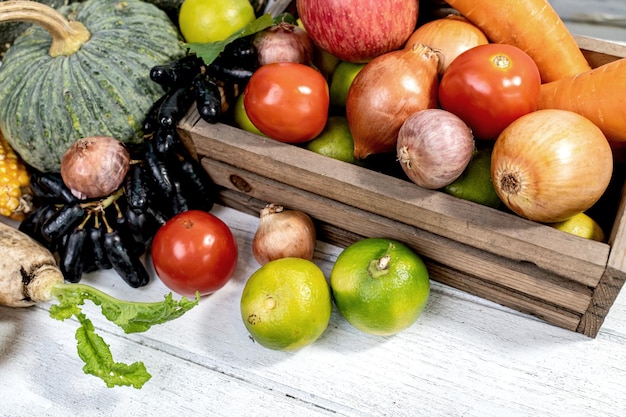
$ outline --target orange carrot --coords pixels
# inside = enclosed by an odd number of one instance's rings
[[[618,142],[626,142],[626,58],[622,58],[596,68],[574,76],[543,84],[540,91],[539,108],[549,108],[569,110],[584,116],[597,125],[603,132],[609,141]]]
[[[448,4],[481,29],[493,43],[504,43],[516,46],[526,52],[537,64],[543,82],[550,82],[589,70],[590,67],[569,30],[547,0],[447,0]]]

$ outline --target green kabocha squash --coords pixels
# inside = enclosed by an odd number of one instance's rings
[[[0,1],[0,21],[26,21],[35,24],[16,39],[5,55],[0,70],[0,127],[7,141],[26,163],[43,172],[59,172],[61,156],[73,142],[83,137],[96,136],[112,136],[125,143],[138,143],[142,141],[141,125],[144,117],[153,103],[164,94],[163,89],[148,77],[153,66],[171,61],[185,54],[177,28],[162,10],[149,3],[137,0],[89,0],[61,7],[57,10],[33,1]]]

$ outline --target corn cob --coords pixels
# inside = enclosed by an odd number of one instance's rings
[[[0,215],[15,220],[23,220],[24,216],[32,210],[32,198],[29,187],[30,181],[30,176],[26,166],[10,146],[2,134],[0,132]]]

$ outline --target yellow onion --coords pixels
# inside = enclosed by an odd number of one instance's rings
[[[489,43],[488,39],[482,30],[461,16],[452,14],[445,17],[429,21],[418,27],[408,39],[405,47],[410,48],[417,43],[426,45],[433,49],[439,56],[439,65],[438,69],[440,77],[443,74],[451,62],[460,54],[473,47]]]
[[[588,209],[596,203],[608,187],[613,171],[613,160],[611,148],[606,138],[598,127],[584,117],[572,112],[561,110],[549,109],[532,112],[516,120],[501,133],[495,142],[492,154],[491,174],[494,187],[498,195],[507,207],[522,217],[535,221],[549,223],[560,222]]]
[[[253,239],[252,246],[253,255],[259,264],[263,265],[270,261],[287,257],[293,257],[312,260],[315,248],[316,236],[315,228],[312,220],[306,213],[296,210],[285,210],[283,206],[278,204],[269,204],[261,210],[259,225]]]
[[[74,142],[62,156],[60,170],[63,181],[75,196],[80,199],[101,198],[109,195],[119,188],[130,167],[130,155],[125,145],[117,139],[106,136],[94,136],[80,139]]]
[[[438,76],[437,72],[438,58],[432,49],[422,44],[417,44],[412,47],[386,53],[375,58],[364,66],[355,78],[350,87],[346,101],[346,116],[354,141],[354,156],[358,159],[363,159],[372,154],[395,152],[398,132],[401,126],[410,115],[421,110],[437,107]]]

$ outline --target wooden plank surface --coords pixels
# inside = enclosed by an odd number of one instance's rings
[[[620,295],[596,339],[562,329],[434,281],[428,307],[415,325],[393,337],[368,336],[353,329],[334,309],[329,328],[316,343],[298,352],[286,353],[268,350],[251,341],[239,316],[239,297],[247,277],[258,267],[252,258],[250,244],[259,218],[218,206],[213,212],[232,227],[242,254],[233,280],[218,293],[202,299],[199,306],[178,321],[154,327],[144,334],[126,335],[94,313],[89,303],[86,308],[99,332],[111,346],[116,361],[143,360],[153,377],[140,391],[130,388],[106,389],[100,380],[83,374],[76,355],[74,334],[77,324],[73,319],[61,323],[48,317],[49,303],[26,309],[0,308],[0,416],[33,416],[51,417],[150,416],[310,416],[411,417],[425,415],[432,417],[464,416],[469,417],[621,417],[626,414],[626,297]],[[167,291],[157,279],[143,289],[131,289],[109,272],[89,274],[84,280],[122,298],[145,300],[160,299]],[[341,248],[318,242],[314,260],[327,275]]]
[[[581,314],[572,312],[565,309],[557,303],[547,303],[543,300],[527,296],[519,291],[512,290],[490,281],[489,278],[494,279],[492,275],[488,276],[486,280],[469,275],[437,263],[425,257],[432,279],[461,290],[465,292],[497,303],[524,313],[532,315],[557,326],[574,331],[580,327]],[[219,192],[221,202],[226,206],[258,217],[260,211],[267,203],[240,192],[228,189],[224,189]],[[319,239],[343,248],[365,236],[345,230],[315,219]],[[591,290],[587,289],[584,295],[581,299],[590,299]],[[419,252],[419,246],[412,245],[415,250]],[[595,333],[582,333],[594,337]],[[370,220],[372,215],[368,214]]]
[[[458,199],[441,192],[423,189],[409,182],[363,168],[331,159],[300,148],[271,140],[222,124],[210,125],[198,118],[193,109],[180,125],[180,134],[189,146],[194,146],[199,154],[209,156],[215,160],[241,167],[261,176],[279,180],[306,191],[423,229],[470,246],[520,262],[529,262],[554,273],[568,275],[572,281],[594,287],[604,272],[608,258],[609,245],[582,239],[506,213]]]
[[[457,278],[455,287],[464,288],[471,287],[470,282],[487,281],[490,285],[480,285],[470,293],[482,295],[493,301],[500,301],[499,293],[503,292],[508,293],[503,301],[510,301],[513,295],[527,300],[534,299],[535,310],[523,310],[541,316],[549,322],[566,324],[566,329],[575,330],[582,314],[588,307],[590,301],[591,293],[588,287],[570,282],[565,278],[554,276],[527,264],[517,264],[498,257],[402,223],[327,199],[204,157],[201,162],[216,184],[237,191],[231,180],[234,175],[239,178],[238,184],[245,181],[250,190],[244,194],[268,202],[275,203],[310,213],[317,220],[365,237],[390,237],[408,244],[423,256],[435,262],[446,265],[447,269],[459,271],[476,278],[465,282],[461,274],[453,274]],[[550,314],[546,313],[545,303],[551,305]],[[451,277],[446,282],[450,284],[454,282]],[[501,291],[493,291],[497,287]]]

